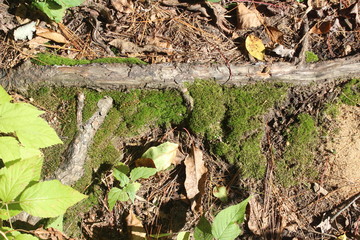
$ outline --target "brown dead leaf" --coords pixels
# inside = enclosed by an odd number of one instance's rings
[[[130,212],[128,216],[126,218],[127,225],[128,227],[128,231],[131,238],[131,240],[142,240],[146,239],[146,231],[142,224],[142,223],[138,218],[133,212],[131,209]]]
[[[238,3],[237,8],[237,28],[240,29],[246,29],[261,26],[264,22],[264,20],[260,13],[258,12],[256,8],[249,9],[242,3]]]
[[[118,11],[122,13],[132,13],[134,10],[134,6],[132,1],[130,0],[111,0],[111,5]]]
[[[143,167],[156,168],[156,167],[152,159],[150,158],[140,158],[136,160],[135,159],[135,163],[136,167]]]
[[[110,45],[115,47],[119,49],[119,50],[122,54],[127,53],[138,53],[143,51],[140,47],[133,43],[122,39],[115,39],[109,42]]]
[[[327,22],[323,22],[315,24],[310,30],[309,32],[311,33],[318,34],[325,34],[329,32],[332,26],[332,21],[325,21]]]
[[[54,228],[50,228],[44,229],[42,227],[32,231],[33,234],[40,239],[44,239],[49,240],[47,239],[54,240],[75,240],[72,238],[70,238],[60,231]]]
[[[273,43],[277,43],[282,44],[283,42],[283,33],[279,30],[276,28],[271,26],[267,26],[266,29],[266,31],[268,35]]]
[[[146,39],[148,43],[148,44],[153,45],[157,47],[161,50],[167,53],[168,54],[172,54],[173,50],[173,48],[171,42],[164,39],[160,37],[156,37],[156,36],[154,37],[147,37]]]
[[[267,229],[271,229],[271,225],[270,221],[269,216],[268,214],[264,214],[264,207],[260,202],[257,197],[253,197],[249,200],[250,210],[249,219],[247,225],[248,223],[248,228],[256,235],[260,235],[265,232],[266,232]]]
[[[37,28],[36,31],[36,35],[50,40],[59,43],[68,43],[67,39],[61,34],[56,32],[49,29],[43,28]]]
[[[34,49],[50,41],[49,40],[49,39],[44,38],[39,36],[36,37],[27,42],[27,45],[28,43],[30,49]]]
[[[207,169],[203,160],[203,155],[202,151],[198,148],[194,146],[192,149],[191,153],[186,157],[184,163],[186,167],[186,176],[185,183],[184,183],[188,199],[192,199],[200,192],[199,185],[201,184],[201,180],[203,180],[204,182],[203,176],[207,173]]]

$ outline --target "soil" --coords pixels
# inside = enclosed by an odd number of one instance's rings
[[[108,210],[107,192],[116,183],[109,166],[98,166],[88,190],[98,187],[104,192],[98,196],[98,203],[87,212],[80,213],[82,221],[73,225],[79,225],[82,234],[75,235],[79,239],[136,239],[135,235],[171,233],[167,238],[175,238],[179,231],[192,231],[202,215],[212,221],[217,212],[252,195],[243,225],[244,233],[240,239],[336,239],[344,233],[348,239],[359,239],[360,235],[360,160],[360,115],[359,102],[352,106],[343,104],[339,107],[336,116],[319,117],[327,104],[336,100],[340,93],[337,87],[344,85],[347,79],[313,86],[291,88],[286,103],[275,108],[265,116],[266,134],[262,144],[262,150],[267,160],[267,171],[263,179],[243,178],[238,167],[220,159],[210,150],[209,143],[204,137],[176,128],[154,128],[142,135],[129,139],[117,139],[117,147],[127,149],[122,161],[131,166],[144,150],[152,145],[166,141],[179,143],[183,159],[194,145],[202,150],[208,171],[204,191],[195,211],[192,207],[194,203],[187,198],[184,186],[185,165],[181,163],[170,171],[160,173],[148,179],[141,180],[142,185],[134,204],[118,202],[113,211]],[[96,59],[102,57],[135,57],[149,63],[217,63],[225,65],[231,74],[230,64],[257,64],[258,58],[246,44],[247,36],[252,35],[260,39],[265,46],[265,61],[269,63],[284,62],[294,65],[356,56],[360,50],[360,30],[359,3],[355,0],[303,1],[287,0],[275,1],[220,1],[216,3],[200,1],[167,0],[162,1],[146,0],[141,1],[123,0],[87,0],[80,6],[69,9],[61,23],[51,22],[40,12],[31,7],[31,1],[12,1],[0,0],[0,65],[1,73],[16,69],[28,59],[36,59],[38,53],[49,53],[73,59]],[[276,169],[276,159],[280,159],[288,143],[285,136],[289,126],[296,121],[297,116],[303,113],[318,117],[321,127],[325,129],[321,141],[316,149],[315,170],[320,173],[319,177],[288,188],[280,184],[274,176]],[[16,27],[32,20],[37,20],[37,34],[32,40],[14,41],[12,33]],[[213,196],[212,190],[218,186],[226,186],[229,192],[227,204]],[[53,36],[40,37],[40,28],[52,31]],[[68,238],[64,235],[52,235],[53,239]],[[55,37],[54,32],[65,38],[64,42]],[[250,15],[240,14],[241,9]],[[132,214],[136,215],[141,221],[135,219]],[[75,236],[74,231],[67,234]]]

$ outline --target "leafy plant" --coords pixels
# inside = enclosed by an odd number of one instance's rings
[[[31,105],[26,103],[11,103],[12,99],[0,85],[0,157],[3,166],[0,170],[0,220],[8,220],[12,217],[24,211],[34,216],[45,218],[56,217],[62,215],[68,208],[86,197],[69,186],[63,185],[57,180],[40,182],[42,165],[43,165],[43,155],[39,149],[57,144],[62,143],[56,133],[48,124],[45,120],[40,117],[43,112]],[[2,227],[2,221],[0,221],[0,236],[5,239],[38,239],[28,234],[23,234],[13,229],[10,220],[10,228]]]
[[[114,187],[109,191],[108,196],[108,203],[111,211],[115,205],[117,201],[126,201],[130,199],[133,203],[136,195],[136,192],[140,189],[141,185],[137,180],[143,178],[148,178],[153,175],[162,170],[168,169],[175,158],[178,147],[178,144],[166,142],[158,146],[149,148],[142,156],[139,160],[144,164],[152,166],[155,166],[155,168],[151,167],[137,167],[131,170],[127,165],[121,163],[113,169],[113,174],[116,179],[120,182],[120,188]]]
[[[32,5],[39,9],[40,10],[49,17],[49,19],[53,20],[56,22],[60,22],[64,16],[67,8],[74,7],[80,5],[85,0],[32,0]]]
[[[245,215],[246,207],[250,198],[250,197],[238,204],[229,207],[219,212],[216,216],[212,224],[203,216],[200,220],[194,231],[194,236],[195,240],[210,240],[214,239],[221,240],[233,240],[238,236],[242,234],[242,230],[240,229],[239,224],[243,223]]]
[[[310,51],[306,51],[305,54],[305,59],[306,63],[313,63],[319,61],[319,58],[318,57],[314,52]]]

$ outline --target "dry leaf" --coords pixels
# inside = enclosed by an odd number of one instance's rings
[[[277,43],[282,44],[283,40],[283,33],[279,30],[276,28],[271,26],[267,26],[266,29],[266,31],[268,35],[273,43]]]
[[[310,30],[309,32],[311,33],[318,34],[325,34],[329,32],[332,26],[332,21],[325,21],[327,22],[323,22],[315,24]]]
[[[262,42],[262,40],[253,35],[249,35],[246,39],[245,42],[245,46],[250,55],[251,55],[255,58],[262,61],[263,59],[264,61],[264,55],[265,47]]]
[[[257,27],[261,26],[264,21],[262,16],[261,15],[256,9],[257,8],[252,9],[248,9],[243,3],[238,3],[237,10],[237,25],[238,29],[246,29],[250,28]]]
[[[135,163],[136,167],[144,167],[155,168],[155,166],[154,161],[150,158],[140,158],[136,160],[135,159]]]
[[[111,0],[111,5],[118,11],[122,13],[132,13],[134,10],[133,2],[130,0]]]
[[[184,163],[186,167],[186,176],[185,183],[184,183],[188,199],[192,199],[200,192],[199,185],[201,184],[200,180],[204,181],[203,177],[206,172],[207,174],[207,169],[203,160],[203,154],[201,150],[195,147],[193,147],[191,152],[185,159]]]
[[[122,54],[127,53],[138,53],[143,51],[140,47],[133,43],[122,39],[115,39],[109,42],[110,45],[115,47],[119,49],[119,50]]]
[[[249,219],[247,223],[248,224],[248,228],[256,235],[260,235],[268,229],[271,229],[271,224],[269,214],[265,213],[264,211],[264,207],[258,199],[257,195],[256,197],[252,197],[249,201],[250,209]]]
[[[50,41],[48,40],[50,39],[48,39],[41,37],[38,36],[27,42],[27,45],[28,43],[30,49],[34,49],[38,47],[40,44],[40,46]]]
[[[169,41],[164,40],[163,38],[157,37],[147,37],[146,39],[148,43],[149,44],[155,46],[160,50],[165,53],[170,54],[173,52],[173,48],[171,42]]]
[[[59,43],[68,43],[67,39],[61,34],[56,32],[49,29],[43,28],[37,28],[36,31],[36,35],[53,41]]]
[[[142,223],[133,212],[131,209],[130,212],[126,219],[129,234],[132,240],[142,240],[146,239],[146,231],[142,224]]]

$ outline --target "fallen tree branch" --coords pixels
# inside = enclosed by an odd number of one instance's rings
[[[149,88],[156,88],[177,87],[184,82],[191,82],[195,79],[214,79],[222,84],[228,80],[229,74],[228,67],[224,65],[208,64],[183,64],[169,63],[146,65],[104,64],[96,64],[76,66],[38,66],[27,62],[19,67],[11,70],[4,76],[0,80],[0,84],[8,89],[19,90],[25,90],[30,86],[48,85],[53,86],[74,86],[81,87],[85,86],[89,88],[100,89]],[[232,85],[241,85],[256,81],[275,81],[299,84],[309,84],[315,82],[331,81],[338,79],[360,77],[360,53],[355,56],[310,64],[301,65],[294,65],[286,62],[278,63],[267,63],[236,65],[231,65],[232,73],[232,78],[226,83]]]
[[[67,149],[64,154],[65,161],[61,163],[60,167],[55,171],[54,178],[60,180],[64,184],[69,185],[73,184],[83,176],[84,172],[84,165],[89,147],[92,142],[94,136],[96,132],[102,124],[105,118],[113,104],[113,99],[109,97],[105,97],[99,101],[97,105],[98,109],[92,116],[88,121],[81,125],[76,135],[73,140],[69,145]],[[84,100],[83,99],[80,94],[80,101]]]

